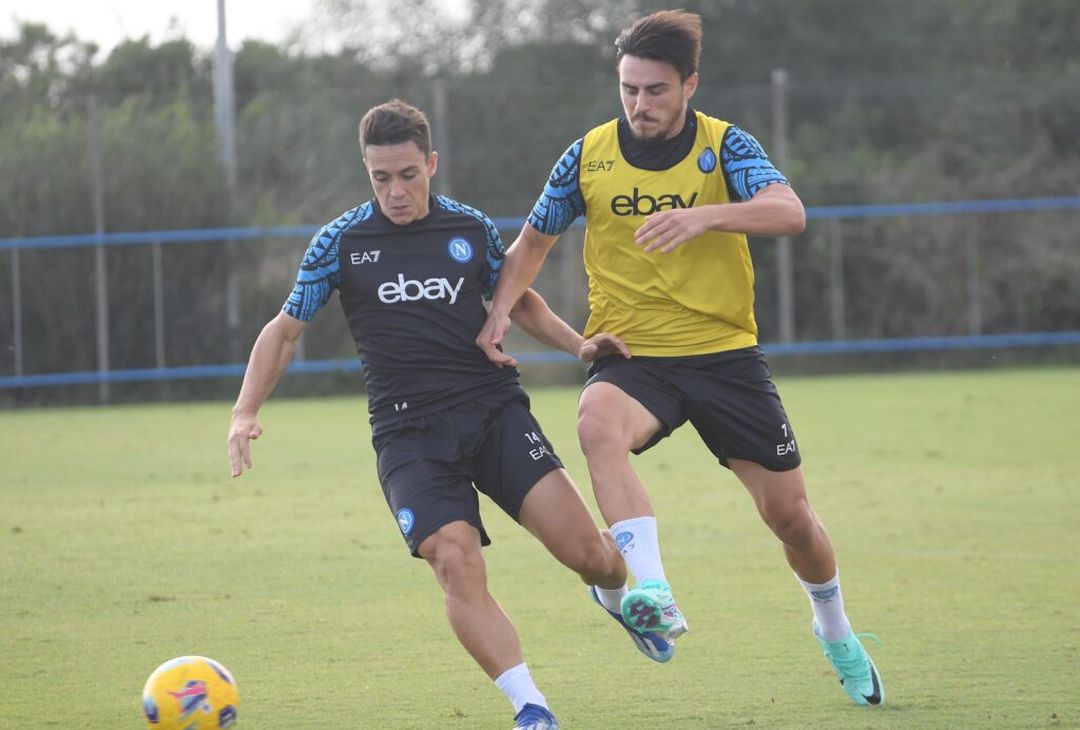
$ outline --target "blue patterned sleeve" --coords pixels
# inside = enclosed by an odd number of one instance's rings
[[[344,231],[370,217],[372,213],[372,203],[365,203],[344,213],[338,218],[320,229],[310,241],[299,270],[294,288],[283,306],[283,310],[292,317],[306,322],[311,320],[320,308],[326,304],[333,290],[340,284],[339,241]]]
[[[331,234],[326,226],[316,233],[305,252],[294,287],[282,309],[291,316],[305,322],[311,321],[319,309],[326,304],[334,288],[338,286],[340,279],[338,236]]]
[[[486,278],[482,294],[483,298],[490,301],[493,297],[505,255],[505,249],[500,235],[494,224],[487,216],[483,216],[487,234],[486,239]]]
[[[767,156],[763,147],[753,136],[732,124],[726,131],[721,147],[721,162],[732,198],[740,202],[750,200],[763,188],[773,183],[789,184],[787,178],[775,168]]]
[[[554,167],[542,193],[533,208],[527,222],[544,235],[558,235],[565,231],[575,219],[585,213],[585,202],[579,185],[579,169],[583,140],[580,139],[570,146]]]

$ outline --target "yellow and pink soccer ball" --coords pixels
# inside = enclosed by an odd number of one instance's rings
[[[223,665],[209,658],[198,656],[183,656],[165,662],[150,675],[143,690],[143,709],[148,728],[152,730],[227,730],[236,726],[239,703],[239,693],[232,675]]]

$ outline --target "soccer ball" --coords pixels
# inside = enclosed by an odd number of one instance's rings
[[[236,726],[239,701],[238,689],[230,672],[218,662],[201,656],[183,656],[165,662],[150,675],[143,690],[143,708],[148,727],[152,730],[223,730]]]

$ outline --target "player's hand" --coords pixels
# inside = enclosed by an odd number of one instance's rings
[[[493,364],[499,367],[509,366],[513,367],[517,365],[516,359],[499,349],[507,332],[510,328],[511,322],[509,315],[501,315],[494,313],[490,313],[475,342]]]
[[[235,478],[241,475],[245,466],[248,468],[252,468],[250,441],[257,439],[262,434],[263,430],[256,417],[252,415],[233,413],[228,439],[229,454],[231,465],[231,476]]]
[[[702,208],[689,208],[668,210],[649,215],[644,224],[635,232],[635,242],[648,253],[658,249],[663,253],[668,253],[684,243],[709,231],[709,218],[710,212]]]
[[[599,333],[583,341],[577,356],[584,362],[588,363],[601,358],[620,353],[626,360],[631,358],[630,350],[618,336],[608,333]]]

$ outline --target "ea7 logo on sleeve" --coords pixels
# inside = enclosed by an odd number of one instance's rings
[[[390,281],[380,284],[377,291],[380,301],[387,304],[418,301],[422,299],[434,301],[448,299],[450,304],[454,304],[465,279],[461,276],[454,285],[447,278],[430,278],[423,281],[416,279],[405,279],[404,274],[398,273],[396,281]]]
[[[693,207],[699,193],[694,192],[687,202],[679,193],[663,194],[655,197],[648,194],[641,194],[638,187],[634,187],[632,196],[623,194],[615,196],[611,202],[611,211],[618,216],[640,215],[644,216],[667,209],[683,209]]]
[[[374,263],[378,262],[381,251],[379,250],[371,250],[373,251],[356,252],[350,253],[350,264],[357,266],[367,263]]]

